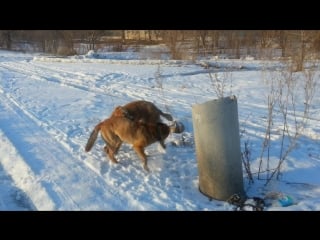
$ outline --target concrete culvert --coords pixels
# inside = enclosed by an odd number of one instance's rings
[[[236,194],[243,200],[246,196],[243,185],[243,178],[241,156],[239,126],[238,119],[237,100],[235,96],[231,96],[195,105],[192,108],[192,114],[195,142],[199,176],[199,191],[213,199],[226,201],[232,196]]]

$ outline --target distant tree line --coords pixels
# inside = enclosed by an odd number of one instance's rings
[[[244,56],[253,56],[257,58],[265,58],[277,56],[284,58],[291,57],[303,59],[310,56],[318,59],[320,50],[320,31],[316,30],[0,30],[0,48],[11,50],[31,50],[49,53],[67,55],[75,54],[80,47],[85,51],[90,50],[95,50],[102,47],[113,47],[109,50],[116,51],[121,51],[130,45],[134,45],[157,44],[162,43],[167,46],[173,59],[183,59],[189,57],[220,55],[224,54],[236,58],[240,58]]]
[[[113,31],[103,30],[0,30],[0,48],[10,50],[32,50],[47,53],[59,54],[66,55],[71,55],[76,53],[77,45],[81,44],[85,44],[88,50],[96,49],[96,44],[100,43],[100,38],[104,36],[111,36]]]

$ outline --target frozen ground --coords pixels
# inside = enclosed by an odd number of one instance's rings
[[[111,54],[100,55],[99,59],[92,55],[63,58],[0,51],[0,210],[202,210],[232,211],[234,206],[222,201],[210,200],[198,191],[198,173],[193,134],[191,109],[194,104],[201,103],[218,98],[210,80],[208,71],[201,62],[137,59],[131,56],[123,59]],[[116,165],[107,160],[102,150],[104,142],[99,138],[92,150],[88,154],[83,150],[91,131],[98,122],[108,117],[115,107],[140,98],[153,102],[161,109],[172,114],[175,119],[184,123],[186,131],[182,134],[172,134],[166,140],[167,148],[164,152],[157,142],[146,149],[149,159],[150,174],[143,171],[140,161],[130,145],[124,144],[119,152],[117,157],[120,163]],[[274,193],[283,193],[291,196],[295,203],[287,207],[271,205],[264,210],[320,210],[320,155],[319,151],[320,131],[320,96],[318,91],[315,95],[307,127],[295,148],[285,162],[281,179],[264,186],[265,181],[255,179],[254,184],[250,184],[244,170],[244,182],[247,195],[261,197]],[[276,61],[234,60],[212,60],[211,68],[219,79],[229,78],[225,94],[235,94],[238,99],[240,128],[245,130],[245,134],[241,139],[242,150],[245,141],[249,141],[251,149],[252,171],[257,173],[266,124],[268,86],[265,82],[266,71],[278,74],[282,64]],[[270,154],[271,158],[277,159],[281,137],[275,133]],[[279,131],[280,120],[274,119],[274,132]],[[319,73],[315,74],[319,81]]]

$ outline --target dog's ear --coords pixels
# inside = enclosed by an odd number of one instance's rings
[[[131,120],[134,120],[134,118],[125,107],[121,106],[117,106],[114,111],[113,110],[112,116],[117,117],[125,117]]]
[[[134,117],[130,114],[128,110],[123,107],[121,107],[124,118],[125,117],[131,120],[132,122],[134,119]]]
[[[130,114],[128,110],[121,106],[120,106],[123,116],[131,120],[134,120],[134,117]]]
[[[123,117],[124,116],[122,108],[123,110],[123,107],[121,106],[117,106],[114,110],[112,114],[112,116],[119,117]]]

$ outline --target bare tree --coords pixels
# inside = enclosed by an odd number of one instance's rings
[[[258,40],[259,38],[259,44],[261,48],[267,48],[269,46],[270,42],[270,31],[266,30],[261,30],[263,31],[258,31],[259,36]]]
[[[291,49],[290,56],[293,64],[291,65],[293,69],[291,70],[295,72],[296,72],[305,70],[304,69],[304,64],[308,53],[310,49],[310,44],[309,44],[312,33],[311,31],[301,30],[297,31],[291,31],[289,32],[291,44]]]
[[[200,55],[206,56],[207,55],[209,50],[207,44],[207,39],[209,32],[208,30],[196,30],[194,31],[193,32],[194,46],[196,49],[197,54]]]
[[[293,57],[295,64],[294,72],[295,71],[302,71],[304,68],[304,62],[306,55],[306,40],[307,36],[306,31],[303,30],[298,33],[298,39],[299,41],[297,49],[298,51],[297,55],[294,57]]]
[[[78,32],[77,31],[69,30],[65,30],[61,31],[61,36],[57,53],[61,55],[72,55],[76,54],[76,52],[74,48],[74,42],[78,34]]]
[[[181,49],[179,49],[179,35],[180,35],[179,31],[175,30],[170,30],[166,31],[161,31],[162,37],[167,46],[169,47],[172,59],[181,59]]]
[[[255,31],[251,30],[248,30],[243,32],[243,37],[241,43],[241,47],[245,48],[246,50],[246,54],[249,55],[255,55],[256,43],[256,36]]]
[[[126,30],[121,30],[121,42],[124,44],[126,40]]]
[[[320,49],[320,31],[314,31],[313,37],[312,40],[312,47],[314,51],[315,54],[316,52],[317,57],[319,57]]]
[[[0,44],[6,49],[11,50],[12,48],[12,36],[14,32],[13,30],[1,30],[0,33]]]
[[[211,52],[212,54],[216,54],[216,50],[219,46],[219,43],[220,31],[216,30],[212,30],[208,31],[208,36],[210,39],[211,44],[210,45]]]
[[[267,97],[267,124],[265,130],[265,135],[264,140],[262,146],[260,157],[258,175],[258,179],[260,179],[260,174],[264,173],[263,166],[264,161],[263,157],[266,151],[267,156],[266,163],[267,167],[266,165],[267,178],[269,177],[268,175],[270,170],[269,167],[270,156],[271,144],[271,128],[273,124],[274,114],[274,110],[276,103],[278,92],[278,90],[276,86],[276,80],[274,76],[273,76],[271,72],[270,75],[267,80],[267,84],[269,84],[269,91]]]
[[[28,31],[22,31],[21,34],[21,40],[25,39],[23,40],[29,41],[35,43],[39,46],[40,46],[40,51],[44,52],[53,53],[57,53],[59,42],[58,44],[60,37],[61,39],[61,31],[57,30],[30,30]]]
[[[208,35],[208,31],[206,30],[201,30],[197,31],[199,32],[199,38],[201,45],[203,49],[207,49],[206,39]]]
[[[227,47],[228,48],[231,50],[232,54],[234,54],[236,58],[240,58],[240,47],[241,37],[242,31],[236,30],[238,31],[229,30],[224,32],[224,35],[226,39]]]
[[[286,57],[286,51],[288,47],[287,44],[288,46],[288,35],[286,31],[282,30],[281,30],[278,32],[279,36],[279,44],[281,51],[281,55],[282,57]]]
[[[96,45],[100,37],[103,36],[104,32],[104,30],[91,30],[93,31],[88,31],[88,38],[90,46],[90,50],[94,50],[96,49]]]
[[[82,37],[84,40],[88,45],[88,50],[95,50],[99,41],[100,37],[104,35],[105,34],[105,30],[82,30],[81,33]]]
[[[315,76],[316,68],[317,70],[316,64],[310,65],[308,69],[304,69],[301,74],[293,72],[295,62],[287,60],[285,69],[281,70],[280,75],[274,75],[274,72],[269,72],[270,76],[267,82],[270,87],[268,94],[268,110],[267,123],[264,140],[261,152],[260,159],[258,177],[260,180],[260,174],[267,172],[265,180],[267,185],[275,176],[278,180],[282,170],[283,164],[289,155],[295,148],[298,140],[305,128],[309,117],[309,112],[313,97],[316,90],[316,83],[317,79]],[[278,135],[280,132],[280,144],[275,144],[280,147],[279,149],[279,158],[277,164],[275,161],[270,168],[270,152],[274,135]],[[274,124],[274,119],[275,115],[280,120],[277,131],[273,132],[271,129]],[[296,110],[298,104],[303,106],[303,115],[299,115]],[[303,88],[303,92],[299,91]]]

